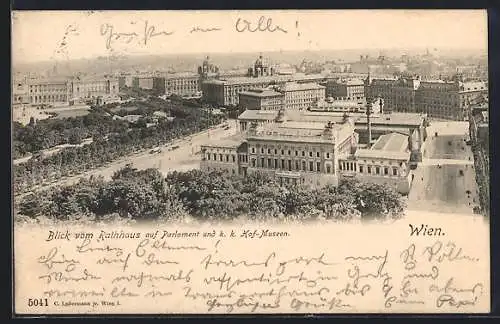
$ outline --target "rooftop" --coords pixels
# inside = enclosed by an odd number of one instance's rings
[[[244,135],[242,134],[238,134],[224,138],[216,140],[211,140],[209,144],[203,145],[202,146],[218,147],[229,148],[236,148],[240,146],[245,140]]]
[[[408,136],[402,134],[396,133],[389,133],[391,134],[381,135],[374,145],[372,146],[371,150],[378,150],[396,152],[402,152],[406,150],[408,146]]]
[[[413,113],[393,113],[389,114],[371,115],[372,125],[394,125],[417,126],[422,125],[425,115]],[[340,112],[314,111],[286,111],[285,114],[288,121],[322,122],[326,123],[327,121],[340,122],[343,120],[344,113]],[[278,111],[246,110],[237,118],[241,120],[273,120],[277,115]],[[366,125],[366,115],[363,113],[351,113],[348,115],[355,120],[355,125]]]
[[[28,80],[28,84],[32,85],[43,84],[65,84],[69,81],[67,80],[69,79],[46,78],[48,79],[32,79]]]
[[[387,151],[381,150],[363,149],[359,149],[355,151],[355,155],[358,159],[367,158],[385,159],[396,160],[403,160],[407,161],[410,157],[410,152]]]
[[[281,90],[286,91],[297,91],[306,90],[325,89],[325,87],[320,85],[316,83],[286,83],[281,89]]]
[[[245,84],[272,83],[273,82],[287,82],[300,81],[313,80],[324,79],[325,77],[319,74],[309,75],[301,75],[295,74],[293,75],[277,75],[273,76],[251,77],[233,77],[224,79],[210,80],[204,81],[204,83],[224,85]]]
[[[328,83],[333,84],[339,84],[351,86],[360,86],[364,85],[364,84],[363,80],[359,79],[349,79],[347,80],[333,80]]]
[[[281,96],[282,94],[273,90],[269,89],[251,89],[247,91],[240,92],[239,95],[259,97],[268,97]]]
[[[320,107],[358,107],[365,108],[366,102],[366,100],[355,101],[349,100],[330,100],[330,98],[325,99],[327,100],[322,100],[317,102],[317,106]]]
[[[186,77],[198,77],[198,75],[196,73],[192,72],[178,72],[176,73],[168,73],[164,75],[165,78],[170,79],[181,78]]]
[[[354,130],[351,124],[337,124],[333,123],[327,128],[327,123],[319,122],[283,122],[285,123],[273,124],[269,124],[264,126],[258,127],[256,133],[248,135],[248,139],[270,140],[294,142],[325,143],[332,143],[336,141],[342,141],[348,137],[351,136]],[[325,137],[325,131],[329,131],[331,137]]]

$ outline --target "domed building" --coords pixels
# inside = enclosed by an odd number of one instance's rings
[[[258,59],[255,61],[254,66],[249,68],[248,71],[248,76],[253,77],[271,76],[275,75],[276,71],[275,67],[270,65],[269,62],[260,55]]]
[[[206,57],[203,61],[201,66],[198,67],[198,73],[202,78],[206,78],[213,77],[217,75],[219,71],[219,68],[215,65],[210,62],[210,58],[211,57],[207,56]]]

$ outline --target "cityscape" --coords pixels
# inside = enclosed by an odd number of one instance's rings
[[[239,218],[293,220],[323,219],[341,221],[402,218],[407,210],[489,217],[489,137],[488,60],[484,52],[456,53],[431,46],[422,49],[332,50],[275,52],[178,54],[174,57],[150,56],[127,56],[87,59],[85,64],[54,60],[50,63],[14,66],[12,84],[12,138],[14,210],[15,219],[20,222],[118,219],[123,220],[231,220]]]

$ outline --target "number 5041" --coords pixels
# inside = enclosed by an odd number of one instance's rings
[[[28,306],[31,307],[44,306],[48,306],[48,299],[46,298],[42,298],[34,299],[30,298],[29,300],[28,298]]]

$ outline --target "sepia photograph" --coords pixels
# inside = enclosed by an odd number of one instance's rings
[[[159,11],[12,11],[12,57],[11,136],[14,255],[13,312],[18,315],[104,314],[435,313],[486,313],[490,311],[489,217],[490,209],[488,42],[487,10],[263,10]]]

